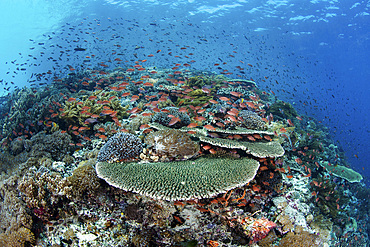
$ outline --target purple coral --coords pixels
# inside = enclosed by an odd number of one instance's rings
[[[143,146],[141,140],[136,136],[132,134],[126,133],[117,133],[109,139],[105,145],[101,149],[96,160],[100,162],[106,161],[107,162],[112,162],[121,161],[134,158],[138,156],[143,150]]]

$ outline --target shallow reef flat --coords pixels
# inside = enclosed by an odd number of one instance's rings
[[[3,107],[10,110],[1,118],[0,189],[0,246],[254,246],[365,246],[369,241],[366,225],[370,193],[363,183],[361,175],[350,168],[340,147],[331,139],[327,128],[311,117],[302,115],[290,104],[280,100],[274,95],[259,89],[253,80],[231,79],[224,75],[204,71],[156,69],[139,66],[132,68],[117,68],[113,70],[85,70],[36,89],[23,88],[15,90]]]

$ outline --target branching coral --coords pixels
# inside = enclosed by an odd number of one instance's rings
[[[29,170],[23,177],[19,182],[18,189],[21,193],[23,199],[26,203],[29,208],[36,209],[41,209],[44,211],[49,211],[50,215],[52,210],[52,205],[55,205],[59,200],[61,196],[65,194],[65,188],[66,180],[62,178],[59,173],[54,173],[42,166],[38,169],[35,167],[30,168]]]
[[[134,158],[138,156],[141,152],[143,148],[141,140],[136,136],[132,134],[126,133],[117,133],[109,139],[105,145],[101,149],[98,155],[97,160],[100,162],[105,161],[110,162],[121,161]]]

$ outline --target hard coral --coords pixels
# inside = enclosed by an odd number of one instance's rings
[[[97,190],[100,186],[99,179],[96,174],[95,170],[89,162],[81,162],[82,164],[77,168],[73,171],[73,175],[67,178],[67,180],[72,188],[68,194],[67,193],[67,197],[72,197],[70,198],[78,199],[85,195]]]
[[[148,147],[151,153],[158,156],[163,160],[169,159],[172,160],[185,160],[195,156],[199,150],[199,145],[195,142],[191,140],[189,136],[185,133],[179,130],[171,129],[166,130],[162,130],[150,133],[144,140]]]
[[[57,131],[53,133],[48,135],[44,134],[46,133],[41,132],[35,135],[29,140],[25,140],[26,151],[29,151],[29,155],[32,157],[47,157],[52,158],[55,160],[62,160],[66,154],[68,154],[71,150],[71,146],[68,144],[72,142],[71,136],[66,133],[62,133],[61,131]]]
[[[109,139],[106,143],[101,149],[96,160],[100,162],[106,161],[107,162],[112,162],[121,161],[134,158],[138,156],[141,152],[143,148],[141,140],[136,136],[132,134],[124,133],[117,133]]]
[[[239,119],[241,119],[241,122],[246,128],[251,129],[262,130],[266,128],[265,125],[265,123],[260,116],[256,113],[252,111],[247,110],[243,110],[239,112]]]
[[[255,160],[246,158],[240,159],[211,159],[201,158],[193,161],[191,160],[182,161],[151,163],[117,163],[97,162],[96,167],[98,176],[111,185],[127,191],[131,191],[157,199],[161,199],[170,201],[196,199],[197,198],[209,198],[218,194],[243,185],[251,181],[255,176],[259,167],[259,163]]]
[[[189,125],[191,122],[190,117],[185,113],[181,112],[180,113],[178,108],[174,107],[168,107],[164,108],[164,111],[158,113],[153,116],[152,121],[161,124],[165,126],[169,126],[174,128],[178,128]],[[170,126],[170,121],[173,119],[168,115],[171,115],[177,118],[180,118],[178,122]]]
[[[17,247],[26,246],[26,244],[31,244],[35,242],[35,237],[33,233],[28,228],[22,227],[17,230],[11,232],[7,234],[0,234],[0,244],[1,246],[12,247]]]
[[[322,239],[317,235],[309,233],[309,232],[304,231],[300,233],[289,232],[285,235],[281,241],[280,240],[279,246],[283,247],[287,246],[288,247],[292,246],[299,247],[320,247],[324,246]]]
[[[250,237],[252,242],[256,242],[266,237],[270,230],[276,227],[275,223],[263,217],[259,219],[255,219],[251,217],[247,217],[241,221],[242,225],[242,227],[247,235]]]

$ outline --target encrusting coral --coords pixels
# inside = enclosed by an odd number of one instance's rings
[[[174,160],[185,160],[195,156],[199,150],[199,144],[191,140],[189,136],[185,133],[179,130],[173,129],[167,129],[149,133],[143,141],[147,144],[147,148],[152,155],[156,155],[160,157],[163,161],[167,159]]]
[[[117,163],[97,162],[96,167],[98,176],[103,179],[109,184],[127,191],[131,191],[157,199],[162,199],[170,201],[181,200],[186,200],[198,198],[208,198],[245,184],[251,181],[255,176],[259,167],[259,163],[255,160],[246,158],[240,159],[212,159],[200,158],[196,160],[192,160],[157,163]]]

